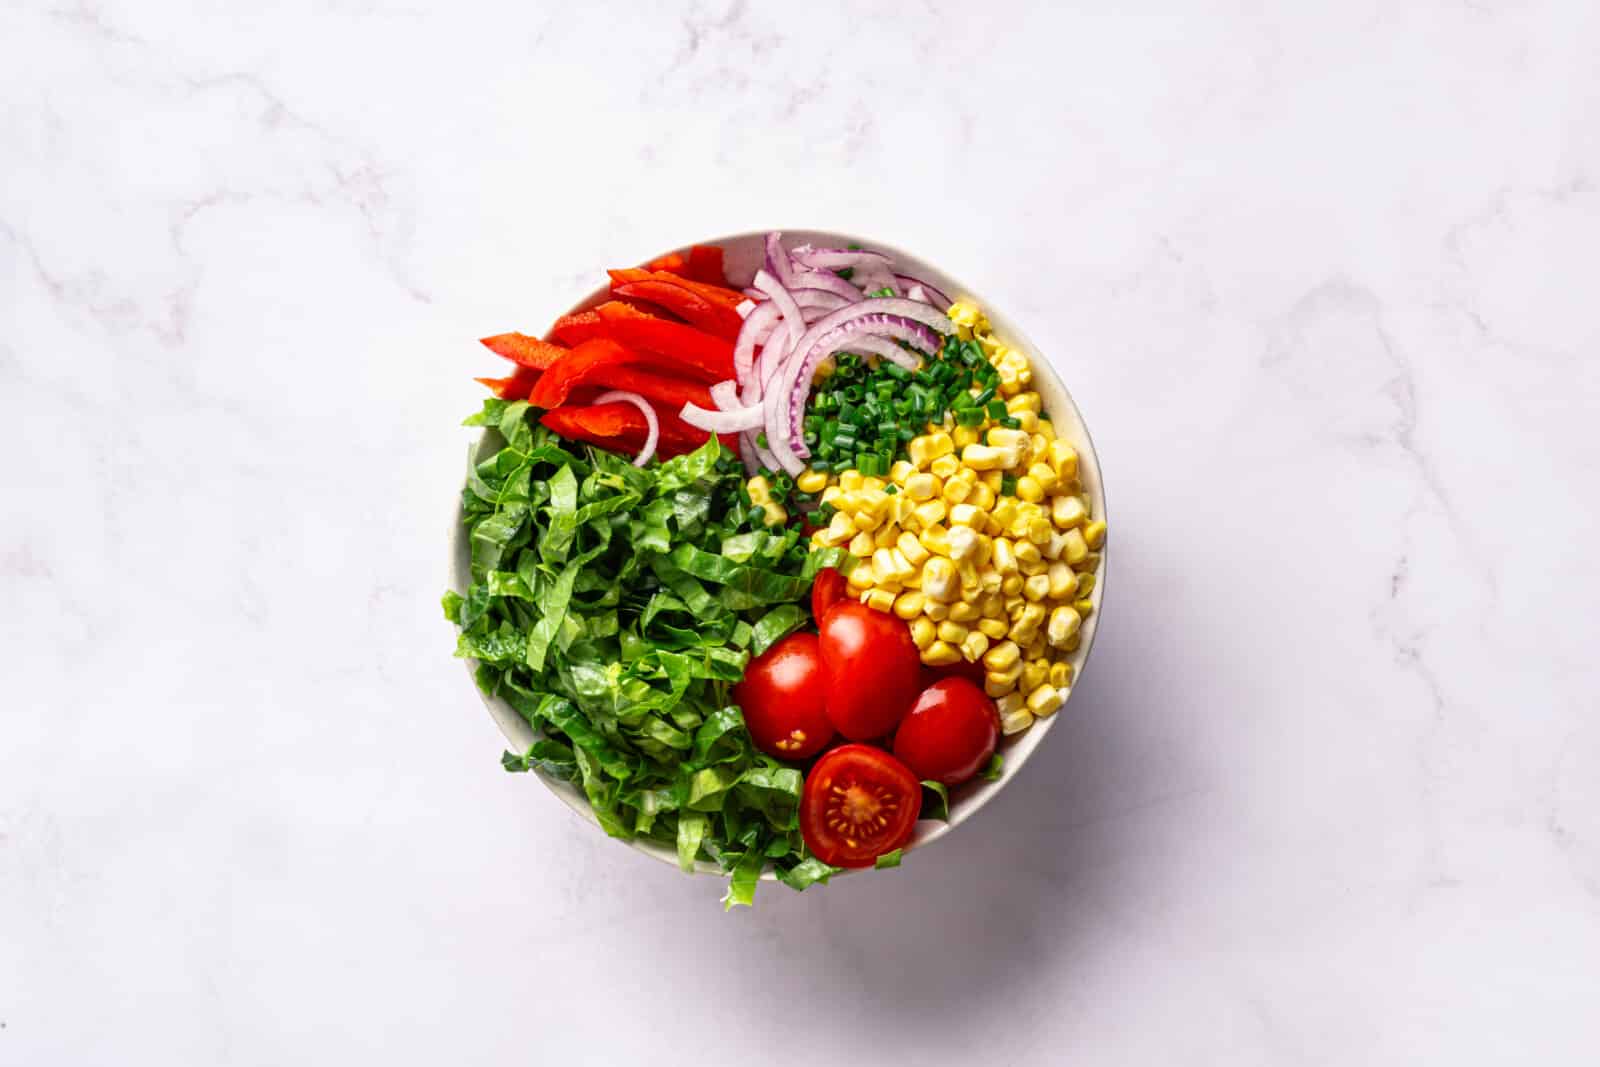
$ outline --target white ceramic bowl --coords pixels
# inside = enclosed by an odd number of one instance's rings
[[[1068,390],[1047,359],[1000,307],[936,266],[870,237],[819,231],[784,231],[785,245],[808,243],[818,247],[843,247],[853,244],[887,253],[894,259],[897,272],[912,275],[938,286],[953,299],[970,298],[985,312],[997,337],[1026,354],[1033,365],[1035,386],[1059,436],[1071,443],[1080,457],[1080,478],[1091,499],[1093,515],[1109,522],[1099,463],[1089,432]],[[1055,723],[1070,708],[1070,699],[1052,716],[1037,721],[1026,731],[1002,740],[1003,772],[994,782],[975,780],[952,791],[949,822],[921,821],[906,851],[923,847],[953,831],[997,795],[1020,772]],[[733,285],[747,286],[763,260],[765,232],[715,237],[696,242],[723,247],[727,274]],[[484,694],[471,682],[513,751],[525,751],[537,738],[526,720],[505,701]],[[1075,686],[1080,681],[1098,628],[1105,589],[1106,553],[1104,549],[1091,600],[1095,609],[1083,623],[1081,644],[1073,656]],[[470,548],[457,502],[451,536],[451,587],[463,592],[470,583]],[[537,776],[570,809],[601,830],[585,796],[579,787],[541,774]],[[673,847],[638,839],[630,846],[659,860],[677,865]],[[475,462],[498,444],[494,431],[481,431],[470,453]],[[575,313],[608,300],[609,288],[599,287],[566,311]],[[715,864],[701,860],[696,867],[699,872],[722,874]],[[564,311],[560,309],[537,320],[552,321]],[[477,667],[476,661],[467,661],[469,681]],[[763,877],[774,879],[770,869]]]

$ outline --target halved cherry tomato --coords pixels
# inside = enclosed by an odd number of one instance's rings
[[[834,729],[824,710],[826,683],[816,634],[804,632],[787,636],[750,662],[740,683],[731,691],[757,749],[779,759],[800,760],[819,752],[834,737]]]
[[[819,622],[821,653],[828,677],[827,714],[840,733],[852,740],[868,740],[889,734],[905,715],[921,689],[921,666],[919,654],[904,621],[851,600],[842,600],[834,604]]]
[[[896,732],[892,751],[921,779],[931,779],[952,787],[968,780],[985,766],[993,754],[1000,735],[1000,721],[994,701],[970,681],[959,677],[948,677],[929,686],[918,698]]]
[[[869,867],[877,857],[904,846],[913,833],[920,810],[921,786],[911,770],[889,753],[869,745],[847,744],[832,750],[819,759],[805,779],[799,822],[807,848],[820,860],[831,865],[845,867]]]
[[[836,568],[824,568],[816,575],[812,591],[812,609],[814,619],[820,621],[832,606],[845,598],[847,585],[844,577]]]

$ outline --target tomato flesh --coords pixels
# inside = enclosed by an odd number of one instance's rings
[[[747,666],[743,679],[732,691],[734,701],[739,705],[756,748],[779,759],[798,760],[812,756],[833,740],[834,728],[825,711],[826,681],[820,655],[818,636],[810,633],[795,633],[778,642]]]
[[[867,867],[882,855],[904,846],[913,834],[921,803],[921,786],[912,771],[890,753],[865,744],[846,744],[827,752],[814,766],[805,781],[800,816],[801,833],[810,852],[823,862],[839,867]]]
[[[835,568],[824,568],[815,576],[811,597],[813,618],[819,622],[833,605],[845,598],[847,585],[845,577]]]
[[[847,599],[834,604],[819,621],[821,653],[828,681],[826,713],[839,733],[854,742],[887,736],[905,715],[921,689],[921,662],[905,621]]]
[[[930,779],[951,786],[967,781],[983,769],[994,752],[1000,735],[1000,722],[995,703],[980,689],[965,678],[948,676],[928,687],[918,698],[897,731],[892,750],[920,779]]]

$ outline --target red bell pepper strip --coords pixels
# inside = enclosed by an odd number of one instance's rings
[[[660,356],[676,365],[674,372],[711,384],[734,377],[733,345],[725,339],[687,325],[636,315],[624,306],[614,309],[610,303],[597,309],[610,337],[627,346]]]
[[[692,291],[674,284],[663,282],[653,277],[651,280],[626,283],[613,289],[620,295],[644,300],[660,305],[700,329],[731,342],[737,338],[743,320],[733,308],[710,301]]]
[[[584,441],[623,453],[636,454],[646,440],[648,427],[643,414],[631,404],[616,402],[582,407],[567,407],[545,412],[541,419],[542,424],[565,438]],[[657,411],[659,434],[657,452],[665,458],[691,451],[705,443],[709,435],[684,423],[674,415]],[[720,440],[731,449],[736,447],[732,435],[723,435]]]
[[[569,392],[577,386],[606,384],[599,375],[608,373],[606,369],[629,366],[651,373],[653,377],[668,380],[679,367],[676,360],[621,344],[614,340],[602,337],[586,341],[568,352],[545,372],[528,396],[529,403],[547,409],[556,408],[567,402]],[[705,397],[705,403],[695,399],[701,406],[709,406],[709,394],[694,383],[685,381],[684,385],[696,388],[691,398]],[[685,395],[678,391],[673,391],[672,396]]]
[[[568,352],[566,348],[546,342],[534,337],[513,332],[480,339],[481,343],[497,354],[524,367],[541,371],[545,370]]]
[[[696,245],[691,248],[688,260],[686,275],[690,279],[723,288],[728,288],[724,270],[724,250],[718,246],[704,246]]]
[[[489,388],[502,399],[513,400],[525,400],[541,376],[541,372],[519,365],[511,376],[499,379],[483,377],[475,379]]]
[[[654,271],[663,271],[681,275],[687,273],[690,264],[681,254],[673,252],[654,260],[647,265],[648,269]]]
[[[601,324],[601,315],[609,313],[616,317],[624,316],[643,319],[667,321],[636,305],[622,300],[610,300],[596,308],[563,316],[551,327],[550,336],[565,345],[576,345],[596,337],[609,336]]]
[[[731,309],[747,299],[743,293],[720,284],[708,283],[669,272],[633,268],[608,270],[612,283],[613,292],[617,292],[623,285],[653,281],[674,285],[697,295],[714,304],[725,306]]]

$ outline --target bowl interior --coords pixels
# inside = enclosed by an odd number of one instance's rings
[[[808,242],[819,247],[842,247],[853,244],[885,252],[895,259],[897,271],[926,280],[956,299],[969,298],[985,312],[997,336],[1029,357],[1034,370],[1034,385],[1059,435],[1079,452],[1081,481],[1091,500],[1094,516],[1106,520],[1105,496],[1096,452],[1080,413],[1048,357],[1039,351],[1002,309],[965,284],[911,254],[867,237],[822,231],[784,231],[786,244]],[[999,778],[991,782],[975,780],[952,791],[950,822],[921,821],[906,851],[928,845],[970,818],[1020,772],[1053,724],[1070,707],[1070,696],[1053,716],[1036,721],[1028,730],[1000,742],[1005,765]],[[763,261],[765,232],[732,235],[697,242],[724,247],[729,280],[740,287],[748,284]],[[512,749],[523,752],[537,739],[533,729],[508,702],[479,692],[473,684]],[[1081,679],[1098,627],[1105,588],[1106,554],[1104,550],[1091,600],[1095,609],[1084,621],[1080,646],[1072,656],[1074,683]],[[470,582],[470,546],[463,529],[459,502],[454,512],[451,539],[451,587],[462,592]],[[539,779],[573,811],[599,829],[599,825],[580,787],[540,774]],[[500,444],[493,430],[481,432],[471,445],[468,461],[475,463]],[[654,842],[641,840],[629,842],[636,849],[675,866],[678,861],[674,849]],[[600,286],[570,308],[555,310],[548,318],[594,306],[608,298],[609,289]],[[721,874],[714,864],[701,860],[697,870]],[[478,664],[468,661],[469,678]]]

